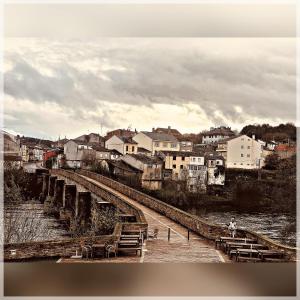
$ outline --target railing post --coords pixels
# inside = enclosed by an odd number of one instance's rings
[[[169,227],[168,228],[168,241],[170,241],[170,237],[171,231]]]

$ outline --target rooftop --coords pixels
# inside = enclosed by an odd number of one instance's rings
[[[209,131],[208,131],[204,133],[203,132],[203,136],[213,135],[230,136],[234,135],[234,133],[231,129],[230,127],[220,127],[218,128],[214,128]]]
[[[127,154],[127,156],[130,156],[146,164],[162,164],[162,160],[158,157],[154,156],[156,157],[151,157],[141,154]]]
[[[131,144],[137,144],[137,142],[132,139],[132,137],[119,136],[119,137],[124,143]]]
[[[142,133],[143,133],[152,139],[152,140],[157,141],[165,141],[177,143],[178,141],[173,135],[164,133],[160,133],[152,132],[142,131]]]
[[[204,156],[204,153],[202,152],[195,152],[179,151],[160,151],[158,152],[165,154],[163,155],[176,156],[180,156],[189,157],[193,156],[197,157]]]

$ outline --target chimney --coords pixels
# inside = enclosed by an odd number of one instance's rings
[[[155,132],[155,128],[153,126],[152,131],[153,132]]]
[[[256,140],[255,139],[255,134],[252,134],[252,139]]]

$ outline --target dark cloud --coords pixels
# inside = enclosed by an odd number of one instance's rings
[[[104,39],[87,44],[78,42],[61,43],[48,41],[39,46],[36,40],[37,49],[27,47],[23,52],[18,52],[13,49],[8,50],[6,58],[12,67],[4,73],[4,92],[16,99],[27,99],[40,105],[46,102],[55,103],[63,109],[68,109],[71,115],[83,120],[93,118],[98,122],[98,117],[88,113],[102,108],[104,102],[114,104],[126,104],[149,107],[156,103],[180,105],[191,103],[199,105],[211,121],[217,123],[241,123],[247,118],[295,120],[296,86],[295,41],[280,39],[252,39],[246,43],[242,39],[223,39],[224,50],[214,48],[214,44],[207,39],[195,39],[190,43],[190,39],[176,39],[170,46],[167,40],[157,39],[108,40]],[[107,127],[114,127],[115,121],[111,120],[106,107],[102,114]],[[43,71],[43,67],[50,70],[50,75]],[[220,111],[222,116],[216,112]]]

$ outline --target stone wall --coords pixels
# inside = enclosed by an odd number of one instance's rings
[[[109,178],[86,170],[79,170],[78,173],[98,181],[118,191],[144,205],[156,211],[191,230],[208,239],[213,240],[221,236],[228,235],[228,231],[226,227],[219,226],[208,222],[199,217],[192,215],[181,210],[143,193]],[[260,243],[265,244],[271,248],[285,251],[285,252],[292,261],[296,258],[296,248],[286,246],[278,243],[266,237],[250,231],[239,229],[237,235],[243,237],[248,236],[257,239]]]
[[[69,257],[75,254],[77,249],[79,255],[81,252],[80,242],[84,241],[85,244],[100,243],[107,243],[111,244],[119,239],[121,234],[122,227],[122,223],[117,223],[115,227],[114,231],[112,235],[105,235],[101,236],[89,237],[76,238],[54,241],[29,242],[25,243],[9,244],[4,245],[4,261],[25,260],[23,259],[58,257]]]

